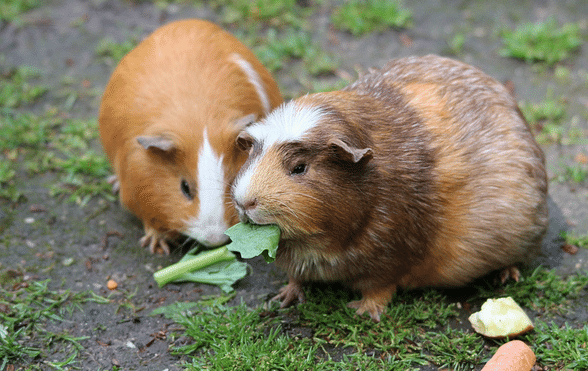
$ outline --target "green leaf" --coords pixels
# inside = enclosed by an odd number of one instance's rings
[[[227,247],[228,250],[239,252],[242,258],[247,259],[262,255],[267,263],[273,262],[275,259],[281,233],[278,225],[257,225],[245,223],[238,223],[224,233],[230,237],[232,242]]]
[[[210,265],[198,270],[187,273],[172,281],[177,283],[182,282],[196,282],[219,286],[223,292],[228,293],[233,291],[232,284],[247,275],[247,263],[231,260],[233,261],[223,261]]]
[[[150,314],[150,316],[153,316],[161,314],[166,318],[174,320],[180,316],[185,315],[189,312],[194,308],[198,306],[199,304],[195,302],[176,302],[169,305],[160,307],[153,310]]]
[[[160,287],[170,282],[183,282],[187,281],[200,282],[205,282],[198,279],[205,278],[207,283],[214,282],[220,282],[224,292],[233,283],[246,275],[246,267],[234,265],[231,265],[229,270],[225,272],[217,265],[226,262],[234,262],[238,263],[234,254],[227,250],[228,249],[224,246],[218,248],[201,252],[199,254],[195,254],[199,247],[193,249],[189,252],[178,262],[154,273],[154,278]],[[200,270],[206,273],[198,274],[192,277],[186,275]]]

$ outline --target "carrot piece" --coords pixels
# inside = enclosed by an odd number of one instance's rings
[[[499,347],[499,348],[493,357],[486,364],[481,371],[530,371],[534,365],[536,360],[534,352],[523,342],[519,340],[514,340],[506,343]]]

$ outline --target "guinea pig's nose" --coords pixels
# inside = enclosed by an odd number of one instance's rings
[[[256,208],[257,206],[257,198],[252,198],[254,199],[246,200],[243,204],[243,209],[247,211],[247,210],[251,210]]]

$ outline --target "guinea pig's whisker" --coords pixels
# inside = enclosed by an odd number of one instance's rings
[[[294,209],[293,209],[285,202],[277,198],[276,197],[275,201],[286,208],[290,211],[290,215],[294,216],[296,219],[300,220],[300,218]]]
[[[182,244],[182,248],[186,248],[184,247],[188,246],[188,249],[191,249],[197,246],[199,243],[198,241],[193,239],[194,238],[187,238]]]
[[[187,235],[182,235],[186,237],[183,241],[179,246],[181,249],[185,248],[192,239],[191,238],[186,236]]]
[[[297,195],[309,198],[314,200],[320,203],[324,203],[324,200],[322,200],[316,197],[312,196],[311,195],[299,192],[290,192],[289,194],[293,195]]]

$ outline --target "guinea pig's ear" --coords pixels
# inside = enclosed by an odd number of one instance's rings
[[[243,131],[241,131],[238,135],[236,139],[236,144],[238,148],[244,151],[250,151],[250,150],[253,146],[254,139],[247,132]]]
[[[365,165],[367,162],[373,158],[373,150],[370,148],[362,148],[362,149],[349,146],[346,143],[339,139],[331,139],[328,143],[329,147],[332,149],[339,159],[346,162],[350,162],[356,164],[361,164]]]
[[[140,136],[136,138],[138,143],[142,145],[146,150],[152,149],[158,149],[165,152],[170,152],[176,148],[175,143],[170,139],[158,136]]]
[[[248,126],[253,123],[257,120],[257,114],[253,113],[252,113],[233,121],[233,126],[239,131],[244,129]]]

